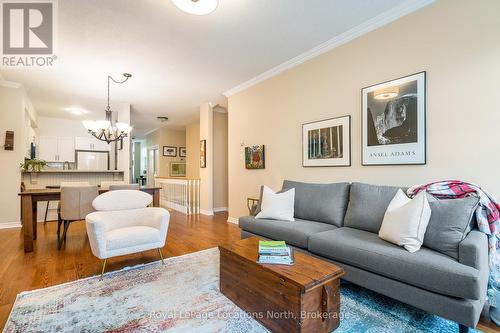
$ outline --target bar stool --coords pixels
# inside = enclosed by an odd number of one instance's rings
[[[90,213],[94,211],[92,206],[92,202],[98,195],[98,190],[97,186],[92,186],[88,185],[86,186],[77,186],[61,187],[61,195],[59,215],[58,236],[58,249],[60,249],[64,241],[65,243],[68,229],[71,222],[82,220]],[[63,222],[64,224],[63,233],[61,237],[60,233],[60,227]]]

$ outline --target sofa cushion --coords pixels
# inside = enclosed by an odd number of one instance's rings
[[[344,221],[344,226],[377,233],[379,232],[385,213],[389,204],[396,194],[400,187],[382,186],[359,183],[354,183],[351,185],[349,202]]]
[[[302,219],[332,224],[341,227],[343,224],[344,217],[348,202],[350,183],[344,183],[320,184],[305,183],[285,180],[283,184],[283,190],[295,188],[295,217]]]
[[[480,275],[477,269],[462,264],[448,256],[432,250],[423,248],[413,254],[397,246],[380,239],[376,234],[356,229],[345,227],[309,236],[309,251],[336,261],[360,268],[399,281],[433,292],[455,297],[477,300],[481,298]]]
[[[476,208],[479,202],[479,198],[475,197],[468,197],[460,199],[437,199],[428,194],[428,198],[431,209],[431,218],[426,231],[423,244],[425,246],[457,259],[459,256],[458,251],[459,243],[465,238],[472,228],[471,221]]]
[[[308,243],[308,239],[310,235],[321,232],[337,228],[333,225],[317,222],[297,219],[293,222],[275,220],[265,219],[257,219],[253,216],[239,217],[239,225],[241,229],[259,235],[276,240],[283,240],[292,245],[307,249]]]

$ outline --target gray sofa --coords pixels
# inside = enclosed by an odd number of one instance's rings
[[[284,240],[290,245],[343,267],[345,271],[345,280],[429,312],[457,322],[461,332],[477,325],[486,297],[488,278],[488,247],[486,235],[476,230],[472,230],[472,213],[477,202],[476,198],[442,201],[431,203],[432,215],[424,240],[424,246],[417,252],[411,253],[400,247],[380,239],[378,234],[386,208],[400,187],[378,186],[359,183],[311,184],[289,181],[284,181],[283,190],[295,188],[295,222],[264,219],[256,219],[253,215],[239,218],[242,239],[256,235],[269,239]],[[256,207],[257,213],[261,207]]]

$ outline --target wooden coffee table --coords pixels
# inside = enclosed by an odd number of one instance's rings
[[[295,250],[295,262],[294,266],[261,264],[256,263],[258,256],[258,237],[252,237],[227,245],[219,246],[220,252],[220,289],[223,294],[271,331],[276,332],[330,332],[339,326],[340,290],[340,279],[344,274],[343,269],[335,265]]]

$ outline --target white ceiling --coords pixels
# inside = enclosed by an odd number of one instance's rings
[[[133,76],[125,85],[112,85],[111,103],[120,101],[131,104],[134,135],[139,136],[152,129],[166,125],[158,122],[156,116],[166,116],[170,118],[167,126],[181,127],[197,119],[199,105],[206,102],[220,103],[224,98],[222,93],[331,39],[401,4],[400,0],[220,0],[219,8],[211,15],[195,16],[181,12],[168,0],[59,0],[57,65],[54,69],[2,70],[1,74],[7,80],[19,82],[25,86],[34,106],[40,115],[79,118],[104,118],[107,73],[120,80],[122,72],[131,72]],[[74,116],[63,110],[69,107],[79,107],[93,112],[86,116]]]

